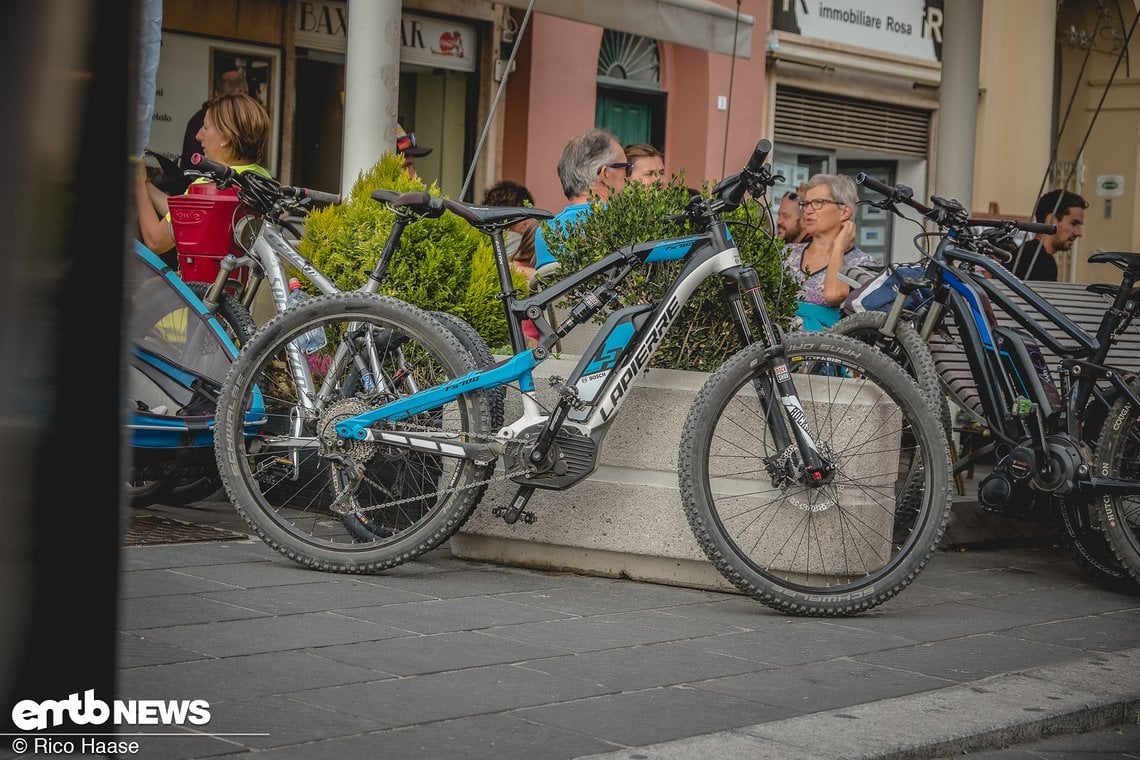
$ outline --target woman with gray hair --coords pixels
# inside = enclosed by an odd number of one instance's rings
[[[804,330],[820,330],[839,320],[839,309],[850,290],[849,286],[837,277],[843,266],[876,265],[878,259],[855,246],[855,229],[854,217],[858,196],[855,182],[847,175],[817,174],[809,179],[798,202],[802,215],[802,227],[808,237],[805,242],[791,245],[787,265],[803,289],[797,315],[802,318]]]

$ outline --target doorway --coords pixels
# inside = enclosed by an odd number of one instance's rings
[[[312,58],[298,57],[296,70],[297,102],[305,107],[295,109],[294,125],[293,184],[331,192],[339,192],[343,147],[344,84],[345,70],[343,62],[333,62]]]

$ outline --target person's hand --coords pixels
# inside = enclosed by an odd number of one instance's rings
[[[854,247],[855,240],[856,226],[854,222],[848,219],[842,222],[840,226],[836,241],[840,254],[844,254],[849,250]]]

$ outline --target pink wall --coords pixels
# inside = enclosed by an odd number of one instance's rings
[[[533,14],[516,63],[518,67],[508,83],[504,149],[502,161],[503,177],[523,182],[531,191],[538,207],[557,212],[567,204],[555,171],[563,147],[569,139],[595,126],[597,60],[603,28],[541,14]],[[772,136],[762,134],[762,102],[765,91],[765,40],[769,25],[769,0],[744,0],[740,11],[756,18],[752,34],[752,59],[736,59],[734,72],[731,57],[670,43],[661,44],[661,84],[667,95],[665,151],[667,173],[685,168],[687,185],[698,188],[705,178],[714,181],[741,169],[759,138]],[[717,95],[730,96],[730,111],[716,111]],[[725,119],[730,116],[727,157],[725,147]],[[721,5],[736,7],[730,0],[719,0]]]
[[[597,62],[603,28],[536,13],[531,19],[530,42],[530,89],[526,117],[528,123],[526,176],[524,182],[534,195],[536,206],[557,212],[567,204],[557,176],[557,163],[567,140],[594,127]]]

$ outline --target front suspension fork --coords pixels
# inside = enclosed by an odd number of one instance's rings
[[[752,267],[743,267],[736,280],[725,278],[725,299],[742,343],[746,346],[756,342],[742,299],[741,286],[748,298],[752,313],[756,315],[760,324],[760,341],[765,347],[764,355],[765,371],[752,381],[762,411],[776,447],[781,454],[794,446],[799,451],[805,482],[821,484],[830,480],[833,467],[822,456],[807,425],[807,419],[791,379],[781,333],[772,321],[763,300],[758,275]]]

